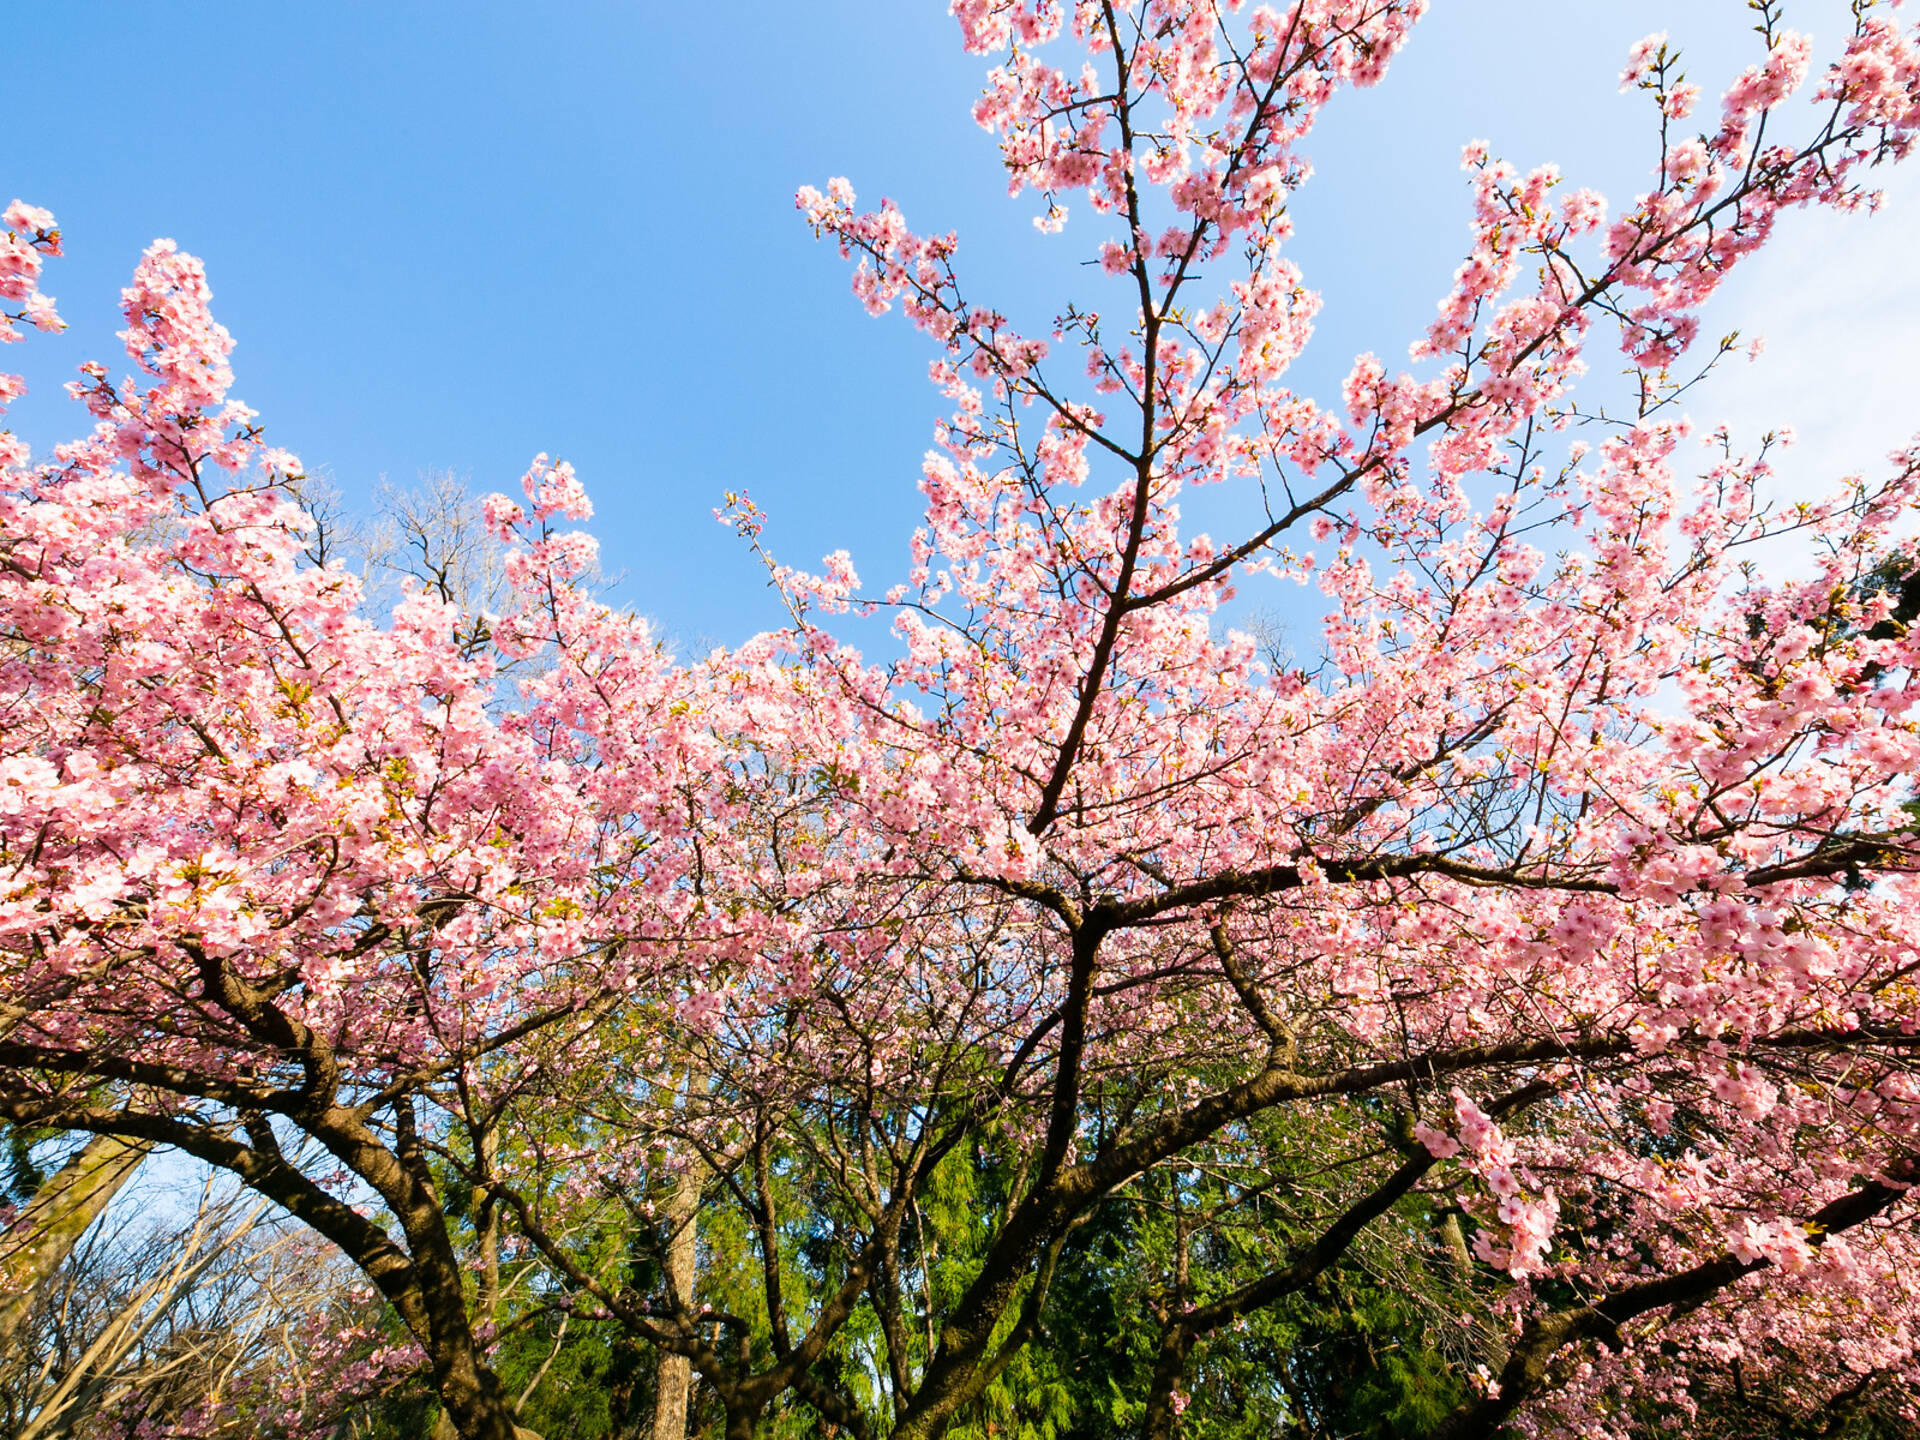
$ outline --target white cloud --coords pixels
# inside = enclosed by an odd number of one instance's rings
[[[1783,215],[1769,245],[1732,275],[1708,319],[1710,325],[1738,325],[1744,337],[1765,336],[1766,352],[1752,364],[1739,357],[1689,406],[1697,422],[1730,424],[1737,440],[1751,445],[1765,430],[1791,425],[1799,442],[1779,460],[1782,495],[1797,499],[1825,493],[1841,476],[1864,472],[1871,477],[1888,472],[1886,456],[1920,433],[1920,175],[1904,167],[1884,174],[1887,196],[1880,212],[1871,216],[1799,211]]]

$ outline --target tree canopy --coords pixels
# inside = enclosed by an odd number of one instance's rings
[[[1041,227],[1089,258],[1087,286],[1036,336],[969,294],[955,236],[922,234],[839,179],[798,193],[803,219],[853,263],[855,295],[927,333],[943,398],[906,584],[869,594],[841,551],[812,573],[780,563],[744,490],[725,511],[788,606],[785,628],[692,658],[596,597],[586,489],[546,455],[437,554],[482,554],[485,585],[426,575],[382,617],[316,534],[301,468],[239,401],[202,266],[159,240],[124,293],[128,379],[89,364],[72,388],[93,428],[41,460],[0,439],[0,1118],[182,1152],[233,1176],[335,1247],[375,1294],[310,1353],[341,1379],[295,1404],[232,1388],[167,1420],[177,1435],[329,1430],[349,1405],[431,1408],[464,1440],[544,1433],[894,1436],[1595,1435],[1890,1433],[1914,1422],[1920,871],[1912,814],[1920,725],[1911,537],[1920,447],[1814,501],[1774,500],[1766,442],[1715,433],[1698,464],[1681,398],[1735,343],[1701,344],[1701,307],[1796,207],[1871,208],[1870,168],[1906,156],[1920,127],[1917,37],[1866,0],[1826,58],[1761,0],[1757,61],[1706,109],[1663,36],[1634,48],[1624,79],[1654,110],[1656,182],[1624,207],[1469,145],[1470,251],[1405,371],[1360,355],[1334,403],[1288,387],[1320,302],[1286,252],[1313,123],[1342,92],[1372,86],[1412,34],[1424,1],[954,0],[964,46],[994,61],[974,112]],[[51,214],[15,201],[0,250],[4,337],[59,323],[38,282],[63,240]],[[1221,617],[1246,586],[1317,588],[1325,616],[1317,648],[1283,659]],[[1185,492],[1219,485],[1259,519],[1223,538],[1181,529]],[[893,649],[863,654],[842,617],[885,611]],[[1615,340],[1627,383],[1574,391]]]

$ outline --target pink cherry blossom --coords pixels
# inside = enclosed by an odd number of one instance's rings
[[[795,197],[806,222],[852,263],[855,297],[926,335],[940,404],[901,586],[870,595],[848,550],[801,571],[773,553],[780,522],[735,493],[721,510],[788,607],[780,629],[691,660],[594,596],[590,501],[573,469],[544,455],[481,511],[511,588],[498,616],[417,588],[376,619],[350,572],[309,562],[298,466],[239,399],[204,267],[160,240],[122,295],[129,377],[90,363],[71,387],[92,423],[42,465],[6,448],[0,600],[0,1116],[172,1143],[243,1176],[341,1246],[394,1309],[463,1435],[502,1440],[512,1423],[424,1145],[510,1212],[501,1241],[586,1315],[697,1364],[738,1435],[826,1382],[814,1363],[873,1294],[938,1154],[1002,1146],[1027,1187],[978,1221],[978,1278],[927,1315],[931,1357],[888,1378],[887,1423],[929,1437],[981,1391],[1076,1226],[1143,1176],[1178,1172],[1271,1113],[1367,1143],[1349,1162],[1311,1157],[1321,1240],[1223,1301],[1172,1292],[1156,1322],[1172,1358],[1416,1199],[1467,1217],[1466,1260],[1499,1295],[1507,1358],[1466,1386],[1454,1433],[1610,1434],[1638,1402],[1675,1406],[1741,1356],[1839,1390],[1859,1373],[1909,1385],[1915,1365],[1920,1089],[1912,1079],[1920,876],[1910,812],[1920,727],[1911,527],[1920,445],[1800,508],[1768,509],[1769,452],[1685,419],[1703,305],[1797,208],[1870,209],[1869,170],[1911,151],[1920,89],[1912,35],[1865,6],[1833,60],[1776,26],[1701,133],[1670,41],[1636,46],[1626,78],[1653,100],[1651,182],[1626,205],[1469,145],[1461,262],[1403,368],[1355,356],[1336,397],[1304,394],[1297,371],[1321,303],[1289,245],[1317,117],[1383,77],[1425,8],[1418,0],[1301,0],[1283,10],[1195,0],[959,0],[962,45],[993,60],[976,107],[1016,196],[1088,264],[1041,339],[973,292],[954,234],[922,234],[839,178]],[[779,1343],[722,1355],[685,1303],[621,1289],[575,1241],[691,1166],[765,1167],[768,1139],[816,1127],[872,1159],[810,1171],[844,1300],[767,1299]],[[1224,622],[1227,605],[1281,582],[1311,589],[1321,622],[1295,659]],[[14,205],[0,254],[9,335],[34,318],[52,217]],[[1574,397],[1614,333],[1638,399],[1602,424]],[[1201,1393],[1170,1360],[1139,1401],[1156,1440]],[[837,617],[888,610],[895,630],[883,659],[863,655]],[[1182,524],[1193,486],[1219,487],[1214,531]],[[539,1144],[482,1146],[537,1110]],[[1812,82],[1822,110],[1783,104]]]

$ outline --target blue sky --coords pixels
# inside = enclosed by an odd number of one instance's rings
[[[382,475],[403,486],[429,467],[462,472],[477,490],[509,489],[536,450],[573,460],[595,497],[604,558],[622,598],[685,642],[738,640],[778,619],[757,565],[711,515],[725,489],[748,489],[770,514],[769,541],[792,564],[846,545],[875,590],[899,576],[918,500],[914,485],[939,402],[923,380],[930,347],[896,316],[870,321],[847,293],[845,268],[793,212],[794,188],[847,174],[865,200],[891,194],[918,229],[959,229],[970,292],[1039,331],[1068,295],[1100,303],[1096,278],[1076,264],[1103,237],[1084,222],[1049,240],[1031,230],[1032,200],[1008,202],[993,145],[966,117],[984,64],[961,53],[939,0],[848,0],[713,6],[582,0],[559,4],[95,4],[26,6],[7,18],[13,75],[40,77],[14,108],[1,190],[55,210],[70,240],[48,280],[72,329],[5,354],[36,388],[14,418],[37,445],[79,428],[57,385],[85,357],[115,358],[116,295],[145,243],[169,235],[208,261],[219,316],[237,336],[237,393],[260,411],[271,435],[362,502]],[[1647,105],[1615,90],[1626,46],[1649,30],[1669,29],[1710,94],[1755,52],[1740,0],[1441,0],[1378,91],[1340,96],[1307,147],[1320,173],[1298,198],[1296,258],[1328,302],[1299,382],[1326,396],[1361,348],[1396,361],[1444,291],[1467,232],[1459,146],[1477,136],[1523,167],[1550,160],[1621,205],[1643,184],[1653,154]],[[1699,400],[1702,418],[1800,425],[1799,484],[1870,462],[1920,425],[1913,333],[1920,316],[1920,188],[1906,179],[1871,223],[1798,217],[1774,253],[1738,275],[1710,325],[1766,332],[1768,356]],[[1788,15],[1832,53],[1844,7],[1801,0]]]

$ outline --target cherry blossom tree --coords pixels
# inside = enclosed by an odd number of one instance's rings
[[[1567,1372],[1563,1351],[1599,1339],[1618,1356],[1659,1344],[1663,1321],[1740,1285],[1744,1304],[1778,1303],[1814,1270],[1868,1315],[1899,1315],[1868,1296],[1903,1273],[1903,1234],[1886,1220],[1914,1175],[1904,1116],[1911,1039],[1906,644],[1891,595],[1860,583],[1896,549],[1920,455],[1816,505],[1769,512],[1765,456],[1723,443],[1695,484],[1677,476],[1686,425],[1673,409],[1702,304],[1791,206],[1867,207],[1862,170],[1910,149],[1916,124],[1913,41],[1868,7],[1815,90],[1807,133],[1782,138],[1787,100],[1813,73],[1810,45],[1761,7],[1765,52],[1693,138],[1683,132],[1699,96],[1659,38],[1635,49],[1624,82],[1649,90],[1661,116],[1657,185],[1618,216],[1547,169],[1523,177],[1471,145],[1474,247],[1404,375],[1361,356],[1335,412],[1285,387],[1317,304],[1284,252],[1305,132],[1336,90],[1377,80],[1422,7],[1311,4],[1235,19],[1230,6],[956,5],[969,47],[1003,52],[974,118],[997,132],[1014,191],[1038,191],[1044,229],[1083,191],[1103,266],[1124,292],[1118,320],[1070,306],[1041,341],[964,295],[952,236],[918,236],[892,206],[862,213],[845,181],[799,197],[810,221],[858,261],[854,289],[876,311],[896,304],[945,348],[934,374],[956,405],[924,470],[929,509],[910,585],[890,593],[907,658],[875,669],[801,629],[836,667],[869,742],[843,801],[910,885],[1008,897],[1045,995],[1007,1083],[1037,1061],[1047,1077],[1033,1176],[901,1411],[895,1433],[931,1435],[993,1368],[1012,1305],[1067,1226],[1116,1186],[1255,1113],[1335,1096],[1392,1098],[1413,1128],[1403,1159],[1285,1265],[1169,1319],[1146,1432],[1173,1430],[1186,1354],[1203,1335],[1307,1282],[1401,1194],[1435,1182],[1455,1186],[1476,1222],[1476,1259],[1516,1281],[1509,1359],[1444,1433],[1486,1433]],[[1331,610],[1316,671],[1261,675],[1248,642],[1209,618],[1255,572],[1319,585]],[[1249,1060],[1240,1080],[1126,1125],[1100,1122],[1097,1077],[1220,1039],[1236,1010]],[[1581,415],[1569,396],[1600,317],[1617,319],[1639,404],[1625,419]],[[1179,492],[1204,483],[1258,490],[1266,519],[1239,539],[1178,534]],[[781,572],[799,608],[848,604],[853,578],[842,556],[819,578]],[[1765,585],[1741,561],[1791,543],[1803,576]],[[1047,58],[1067,31],[1087,62]],[[1602,438],[1555,450],[1569,425]]]
[[[116,385],[94,364],[72,388],[96,420],[92,432],[37,466],[6,436],[5,587],[5,1007],[0,1106],[10,1119],[173,1146],[232,1173],[337,1244],[380,1290],[417,1341],[462,1434],[511,1436],[511,1414],[482,1360],[429,1147],[457,1122],[484,1166],[502,1110],[559,1054],[590,1055],[587,1033],[695,921],[680,847],[651,845],[645,811],[676,831],[686,810],[715,808],[671,787],[691,757],[684,684],[642,626],[586,604],[569,583],[590,561],[591,543],[549,523],[587,504],[569,469],[540,463],[528,478],[529,509],[494,505],[492,523],[524,541],[513,561],[518,610],[497,620],[496,640],[520,654],[555,642],[584,663],[595,698],[630,722],[629,740],[594,757],[576,727],[534,693],[510,714],[491,714],[490,660],[475,655],[452,604],[425,590],[409,594],[383,629],[356,614],[357,584],[344,570],[300,563],[309,523],[285,496],[297,462],[265,446],[250,411],[229,396],[231,338],[211,317],[200,264],[163,241],[149,250],[124,298],[127,352],[141,376]],[[58,323],[36,280],[61,237],[46,213],[15,204],[3,255],[15,320]],[[594,796],[594,773],[623,794]]]
[[[1070,300],[1038,335],[968,297],[953,235],[922,235],[837,180],[798,204],[855,264],[855,294],[926,331],[945,398],[907,583],[870,597],[843,551],[814,575],[766,561],[793,614],[786,629],[685,664],[584,593],[586,496],[568,467],[536,461],[522,502],[487,502],[514,598],[484,629],[501,660],[543,655],[510,692],[450,599],[418,590],[375,624],[348,574],[305,557],[296,465],[238,404],[199,265],[161,241],[125,295],[133,381],[90,366],[76,387],[95,429],[38,465],[9,437],[4,503],[0,1116],[180,1148],[234,1173],[335,1243],[395,1307],[463,1437],[511,1436],[514,1410],[486,1360],[503,1246],[580,1317],[686,1361],[734,1440],[798,1406],[852,1433],[931,1438],[960,1428],[1044,1330],[1062,1254],[1095,1215],[1139,1191],[1178,1214],[1139,1431],[1158,1440],[1193,1424],[1194,1366],[1213,1336],[1300,1294],[1420,1211],[1449,1219],[1479,1361],[1435,1435],[1631,1434],[1743,1373],[1912,1414],[1920,894],[1911,531],[1920,448],[1814,502],[1770,506],[1768,445],[1718,433],[1695,452],[1679,398],[1728,348],[1698,353],[1701,307],[1794,208],[1871,209],[1870,167],[1906,155],[1920,126],[1917,39],[1865,0],[1829,57],[1759,4],[1760,55],[1708,112],[1663,38],[1635,47],[1624,78],[1658,110],[1654,185],[1624,208],[1469,145],[1470,252],[1403,372],[1361,355],[1333,405],[1288,387],[1319,304],[1286,251],[1313,123],[1409,44],[1423,0],[1307,0],[1279,9],[1204,0],[955,0],[965,46],[997,58],[975,112],[1043,229],[1092,259],[1110,302]],[[1221,620],[1240,587],[1317,587],[1325,617],[1317,659],[1294,669]],[[607,1235],[641,1236],[686,1182],[707,1199],[705,1276],[607,1260]],[[0,275],[16,323],[56,324],[36,285],[53,220],[16,203]],[[1180,531],[1182,492],[1211,484],[1259,518],[1226,539]],[[1224,1215],[1262,1219],[1286,1217],[1227,1274],[1191,1263]],[[1628,403],[1578,404],[1573,386],[1618,332]],[[868,660],[834,626],[848,609],[894,613],[897,655]],[[483,1198],[493,1238],[456,1241],[448,1177]],[[759,1272],[750,1288],[719,1266],[723,1219]],[[726,514],[758,550],[766,519],[741,495]]]

